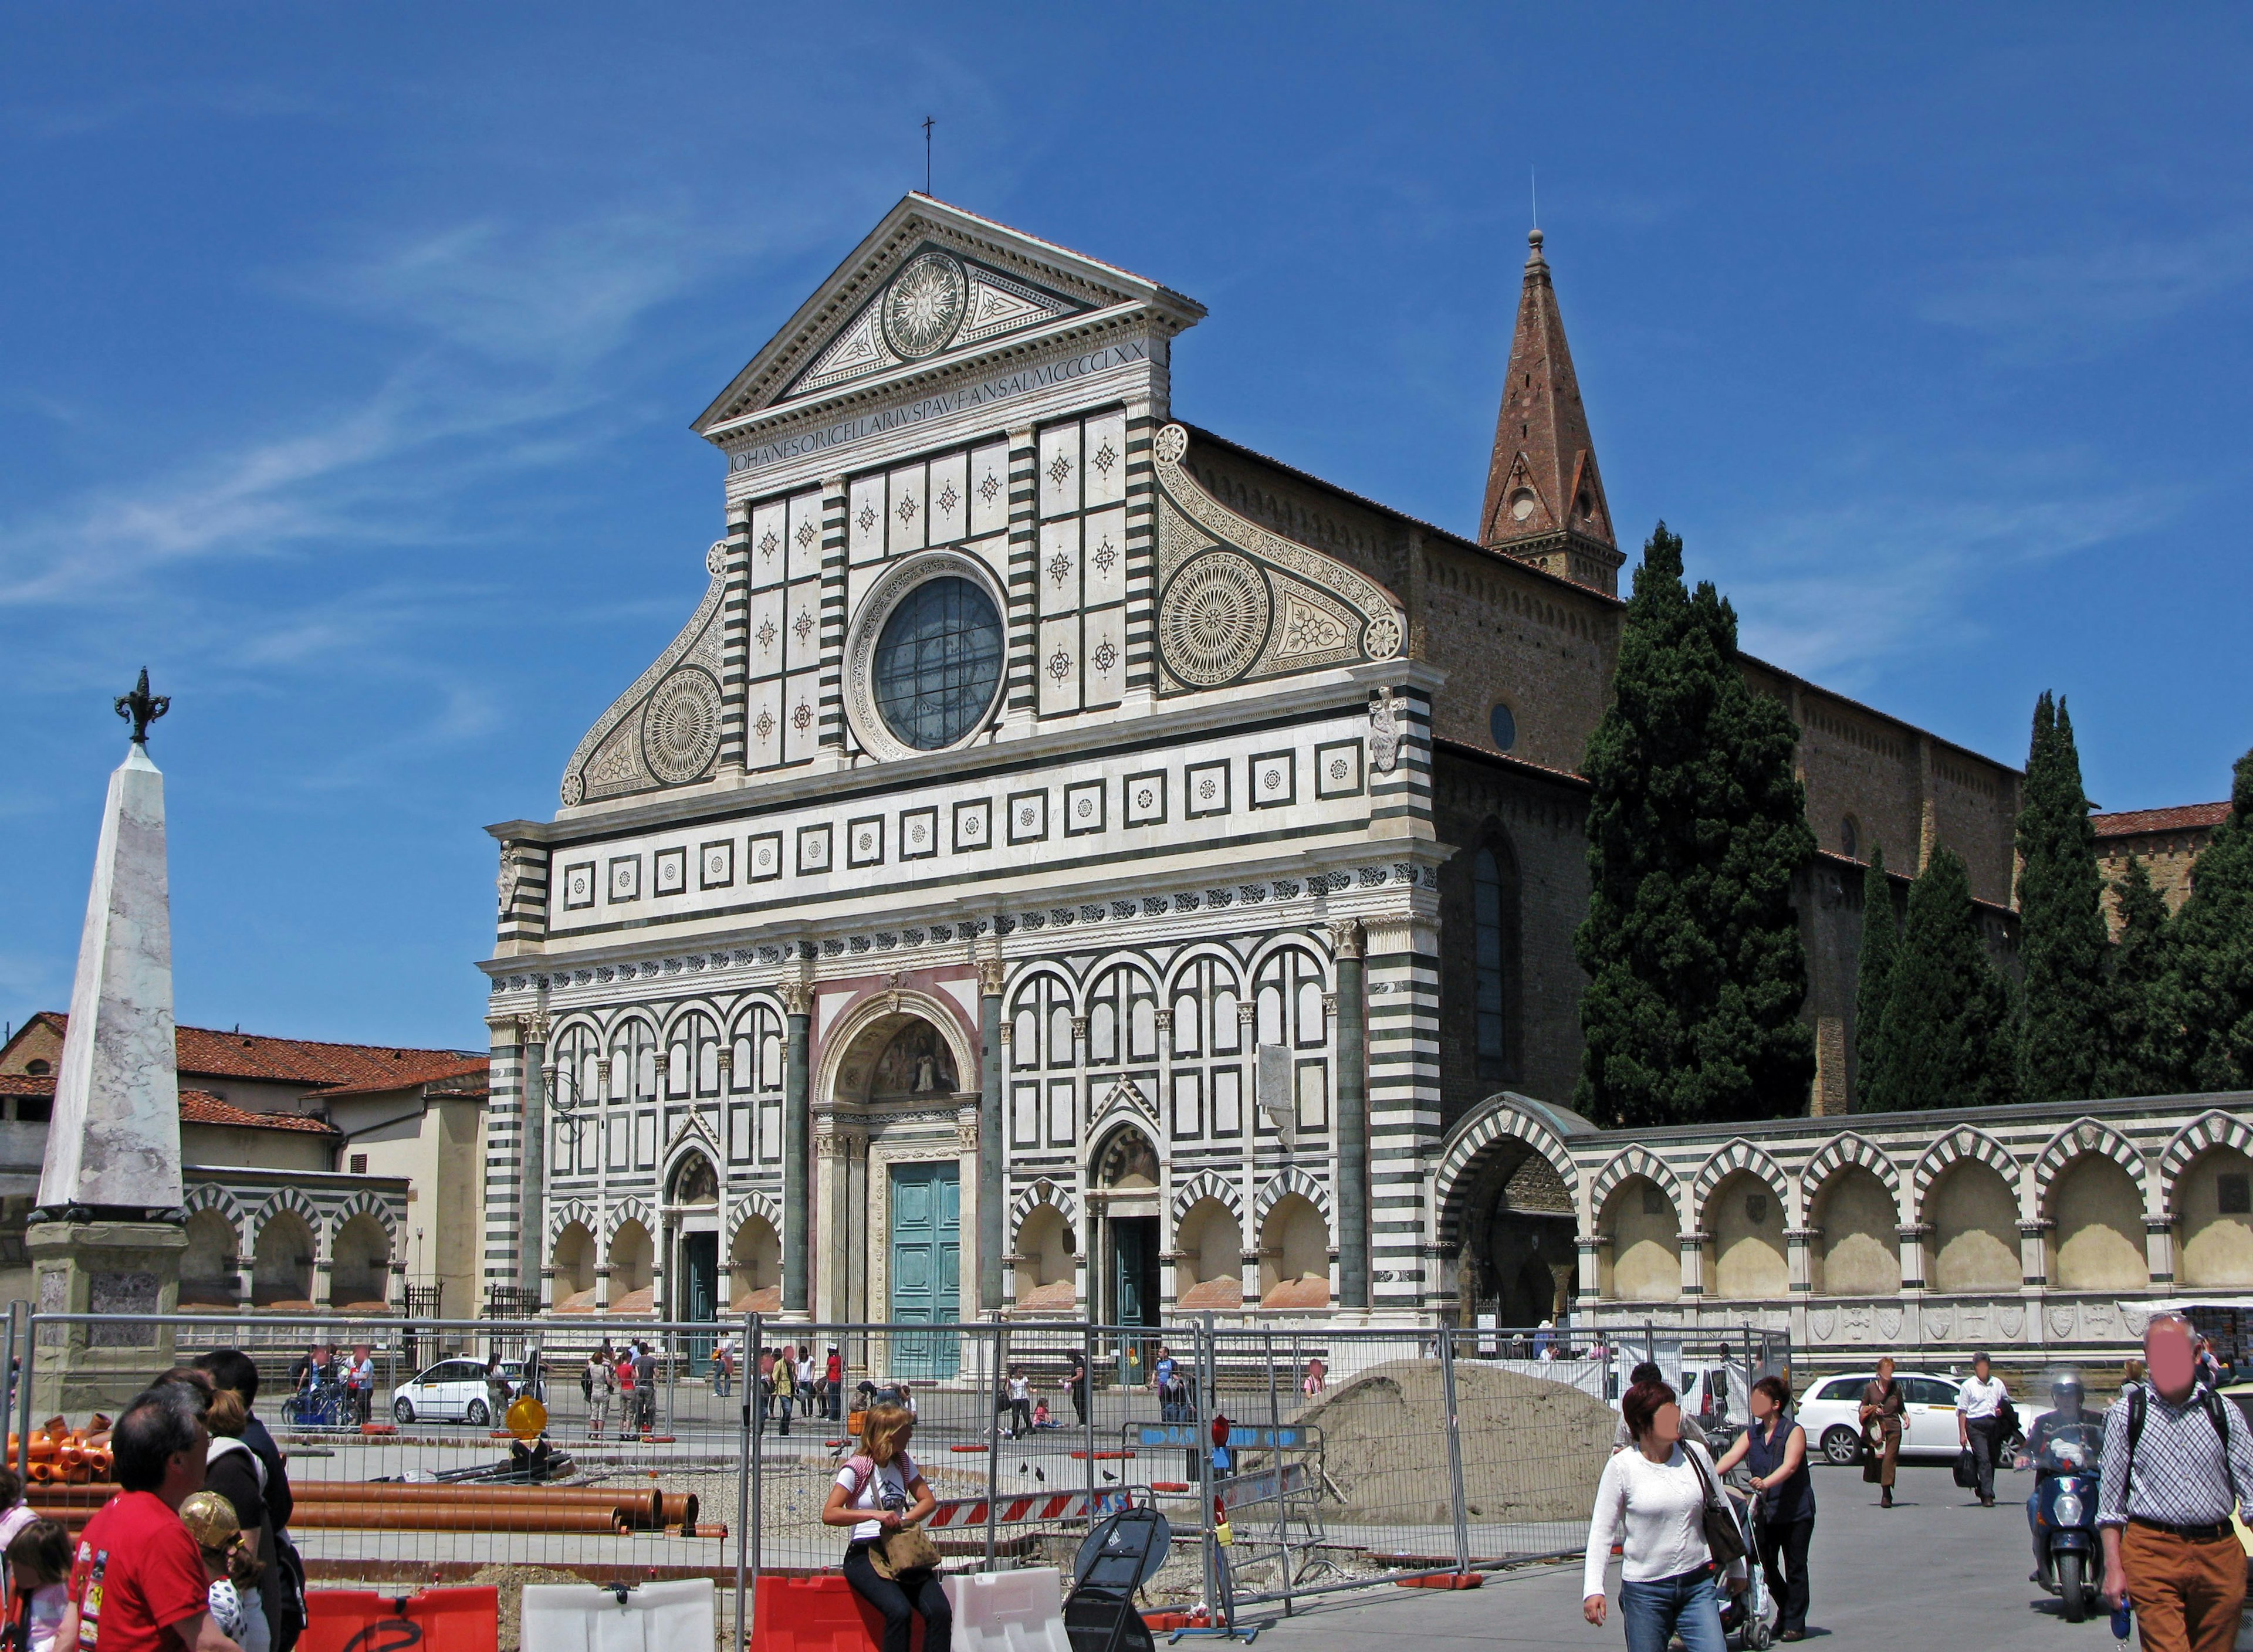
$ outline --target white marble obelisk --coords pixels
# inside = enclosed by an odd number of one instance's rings
[[[171,950],[164,777],[137,742],[110,777],[38,1194],[41,1210],[59,1214],[76,1208],[126,1219],[177,1211],[183,1198]]]

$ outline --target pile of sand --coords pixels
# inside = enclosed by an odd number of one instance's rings
[[[1468,1362],[1457,1362],[1455,1374],[1468,1514],[1483,1523],[1586,1521],[1615,1432],[1616,1415],[1608,1403],[1567,1385]],[[1433,1359],[1389,1361],[1343,1381],[1295,1419],[1322,1429],[1326,1512],[1349,1521],[1396,1524],[1446,1524],[1453,1516],[1441,1365]]]

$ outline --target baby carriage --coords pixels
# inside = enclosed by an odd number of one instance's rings
[[[1724,1595],[1720,1621],[1729,1647],[1745,1652],[1763,1652],[1774,1643],[1777,1614],[1775,1602],[1759,1558],[1757,1537],[1761,1498],[1724,1484],[1721,1493],[1736,1521],[1746,1549],[1747,1587],[1738,1594]]]

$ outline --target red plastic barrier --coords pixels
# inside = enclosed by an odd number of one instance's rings
[[[758,1579],[750,1652],[872,1652],[880,1644],[882,1617],[854,1592],[841,1573],[830,1573],[810,1578],[762,1577]],[[911,1645],[920,1652],[924,1621],[916,1614],[911,1616]]]
[[[1477,1572],[1445,1573],[1396,1579],[1396,1586],[1453,1590],[1477,1588],[1483,1586],[1483,1574]]]
[[[298,1644],[303,1652],[499,1652],[498,1589],[493,1587],[457,1587],[424,1590],[401,1599],[371,1591],[325,1589],[307,1591],[309,1623]]]

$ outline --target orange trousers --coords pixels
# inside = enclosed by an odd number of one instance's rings
[[[2192,1542],[2175,1534],[2131,1523],[2122,1535],[2122,1559],[2144,1652],[2233,1652],[2247,1589],[2247,1555],[2242,1544],[2229,1532],[2214,1541]]]

